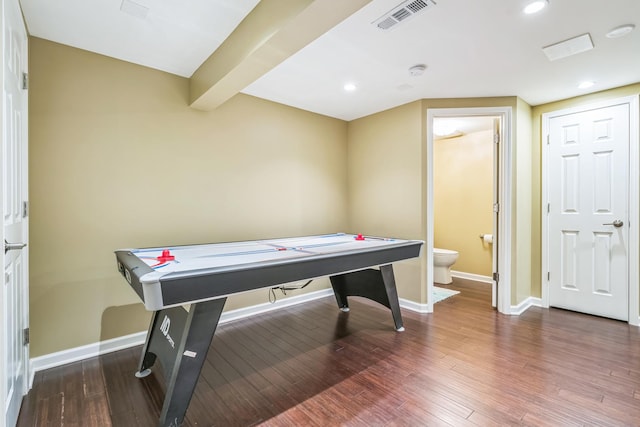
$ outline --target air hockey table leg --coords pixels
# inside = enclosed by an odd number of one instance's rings
[[[156,326],[159,311],[154,311],[152,315],[148,332],[146,338],[145,343],[143,347],[141,356],[137,371],[135,373],[136,378],[143,378],[147,376],[151,373],[151,368],[154,364],[156,359],[156,354],[150,351],[149,350],[149,346],[153,339],[154,331],[157,329]]]
[[[382,265],[379,270],[373,269],[368,269],[329,277],[330,278],[338,306],[342,311],[349,311],[348,296],[359,296],[367,298],[377,302],[385,306],[391,310],[396,330],[400,332],[404,330],[392,265]]]
[[[338,306],[340,310],[344,312],[348,312],[349,308],[347,296],[348,295],[347,291],[346,274],[331,276],[330,279],[336,300]]]
[[[181,425],[193,394],[224,306],[227,298],[223,298],[192,304],[188,312],[181,307],[174,307],[154,312],[136,377],[142,377],[149,373],[151,367],[158,358],[161,362],[166,380],[166,392],[159,422],[159,427],[176,427]]]
[[[392,313],[396,330],[400,332],[404,331],[403,321],[402,319],[396,285],[392,265],[388,264],[380,267],[380,271],[384,285],[385,291],[387,298],[388,306]]]

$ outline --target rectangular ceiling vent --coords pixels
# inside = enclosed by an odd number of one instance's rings
[[[386,30],[390,29],[418,13],[426,9],[430,6],[436,5],[435,1],[431,0],[408,0],[403,2],[376,20],[372,23],[381,29]]]
[[[587,33],[582,35],[548,46],[541,48],[549,60],[553,61],[590,50],[594,48],[593,42],[589,33]]]

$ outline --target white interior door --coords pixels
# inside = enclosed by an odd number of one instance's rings
[[[628,321],[629,293],[628,258],[629,226],[629,174],[630,104],[618,104],[574,112],[570,114],[551,116],[548,123],[549,138],[548,143],[548,225],[549,305],[581,312]]]
[[[28,350],[24,337],[24,331],[28,323],[28,250],[22,247],[28,240],[27,195],[28,186],[27,181],[27,92],[23,87],[27,64],[27,36],[17,0],[9,0],[2,3],[3,47],[3,109],[2,134],[3,138],[2,167],[3,238],[5,243],[4,260],[4,277],[1,320],[3,333],[2,344],[2,396],[5,409],[4,423],[8,426],[14,426],[17,420],[22,399],[27,387],[27,372]]]

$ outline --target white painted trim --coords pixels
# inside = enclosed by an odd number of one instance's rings
[[[423,314],[429,313],[433,313],[433,304],[432,299],[434,298],[429,298],[429,304],[421,304],[407,299],[399,298],[399,303],[400,307],[407,309],[411,311]]]
[[[498,193],[500,204],[500,214],[497,232],[492,233],[497,236],[498,260],[501,290],[498,294],[497,308],[499,312],[506,314],[511,313],[511,281],[512,235],[511,231],[512,215],[512,203],[511,190],[513,181],[512,164],[512,143],[513,139],[512,112],[512,107],[483,107],[473,108],[427,108],[427,136],[426,163],[427,167],[426,180],[427,203],[426,214],[426,235],[424,239],[426,243],[427,283],[427,295],[431,295],[433,291],[433,246],[434,224],[433,201],[433,119],[441,117],[476,116],[499,116],[502,120],[502,134],[503,140],[499,145],[499,164],[493,166],[498,169],[499,185]],[[492,298],[495,294],[496,284],[493,282]],[[429,298],[430,311],[433,311],[433,305]]]
[[[120,350],[144,344],[147,331],[136,333],[69,349],[37,357],[30,360],[30,376],[28,386],[30,390],[36,372]],[[218,323],[221,324],[286,307],[303,303],[325,297],[334,295],[332,288],[320,290],[277,300],[273,303],[264,303],[248,307],[223,312]]]
[[[29,389],[31,389],[34,377],[36,372],[78,361],[143,344],[146,336],[146,331],[142,331],[137,333],[69,349],[37,357],[30,359],[30,368]]]
[[[542,258],[541,286],[542,294],[542,307],[549,307],[549,283],[546,279],[549,270],[548,247],[549,243],[548,232],[548,216],[546,212],[546,206],[549,200],[548,187],[548,147],[544,140],[549,132],[549,121],[553,117],[621,104],[629,104],[630,125],[629,202],[629,219],[628,272],[629,288],[628,299],[628,321],[630,325],[640,326],[640,307],[639,303],[640,293],[640,265],[639,261],[640,229],[640,151],[638,147],[640,143],[640,115],[638,95],[624,97],[600,101],[542,114],[542,147],[542,213],[542,240],[541,244]]]
[[[500,159],[498,167],[499,180],[498,189],[501,212],[498,222],[498,258],[499,272],[501,283],[500,288],[502,292],[497,292],[498,296],[497,307],[498,311],[502,313],[506,313],[510,312],[511,299],[512,275],[511,271],[512,261],[512,210],[513,206],[512,195],[512,186],[514,179],[512,168],[512,143],[513,139],[512,118],[512,108],[508,107],[503,109],[500,115],[503,119],[503,140],[500,145]],[[494,287],[493,295],[495,295],[497,285],[494,281]]]
[[[640,118],[639,95],[637,95],[629,98],[630,112],[630,181],[629,192],[630,196],[629,205],[629,219],[630,223],[629,234],[629,323],[631,325],[640,326],[640,256],[639,252],[640,240],[640,148]]]
[[[532,297],[528,297],[523,301],[516,306],[511,306],[510,313],[512,315],[520,315],[528,309],[533,306],[542,307],[542,302],[540,298]]]
[[[549,247],[548,228],[548,217],[547,206],[549,202],[548,179],[549,171],[547,166],[549,161],[548,146],[545,140],[549,132],[549,121],[550,113],[546,113],[541,116],[542,126],[542,132],[540,136],[541,150],[541,245],[541,297],[542,307],[549,308],[549,283],[548,278],[549,266],[548,245]]]
[[[427,108],[427,121],[426,125],[427,129],[426,154],[426,195],[426,218],[421,218],[421,220],[426,222],[426,228],[426,236],[424,236],[426,254],[426,283],[427,287],[426,292],[427,298],[428,312],[433,312],[434,305],[433,301],[434,273],[433,275],[434,265],[433,255],[434,241],[434,188],[433,184],[434,180],[434,174],[433,155],[434,151],[433,134],[433,127],[434,111]]]
[[[492,277],[470,273],[463,272],[451,270],[451,275],[454,277],[468,280],[491,284],[493,283]]]

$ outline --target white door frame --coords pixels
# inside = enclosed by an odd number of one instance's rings
[[[640,213],[639,209],[640,197],[640,177],[639,122],[639,112],[638,95],[595,102],[543,114],[542,119],[542,139],[548,138],[550,119],[557,116],[578,113],[588,110],[629,103],[630,125],[629,154],[630,159],[629,170],[629,233],[628,252],[629,302],[628,323],[640,327],[639,300],[640,284],[639,280],[640,274],[639,258],[640,228]],[[549,160],[548,145],[542,142],[542,209],[541,213],[542,223],[542,272],[541,276],[542,306],[549,308],[549,282],[547,278],[549,269],[548,248],[549,247],[547,206],[549,202],[548,181],[549,170],[548,165]]]
[[[511,224],[512,210],[511,206],[512,170],[511,148],[512,140],[512,107],[475,107],[473,108],[431,108],[427,109],[426,174],[427,205],[426,210],[426,234],[425,239],[427,260],[427,293],[428,297],[427,312],[433,312],[433,259],[434,233],[434,216],[433,201],[434,197],[433,178],[433,139],[433,123],[435,118],[440,118],[466,116],[496,116],[501,118],[502,124],[502,140],[499,145],[499,159],[497,167],[498,177],[498,193],[500,204],[500,212],[498,222],[497,238],[499,275],[500,289],[496,306],[499,313],[511,314]],[[497,292],[494,283],[493,296]]]

